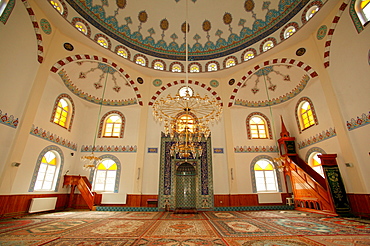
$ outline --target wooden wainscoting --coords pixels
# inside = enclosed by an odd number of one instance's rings
[[[356,216],[370,218],[370,194],[357,194],[347,193],[347,195],[350,205],[352,214]]]
[[[279,205],[284,205],[287,197],[291,197],[291,194],[285,193],[281,193],[282,199],[282,203],[266,203],[260,204],[258,201],[258,194],[241,194],[219,195],[214,195],[214,207],[235,207],[254,206],[258,206]]]
[[[28,214],[28,211],[32,198],[55,197],[57,197],[56,210],[62,210],[66,208],[68,201],[69,194],[28,194],[26,195],[0,195],[0,218],[5,218],[22,216]]]

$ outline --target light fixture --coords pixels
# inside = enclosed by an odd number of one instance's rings
[[[95,149],[96,151],[96,143],[99,126],[100,121],[100,117],[105,94],[108,76],[108,74],[113,73],[108,69],[101,69],[102,73],[98,82],[93,84],[97,90],[98,89],[102,87],[100,83],[102,79],[103,77],[104,79],[104,73],[106,74],[105,78],[105,82],[104,85],[101,99],[99,103],[100,105],[98,114],[97,121],[92,149],[92,150],[91,154],[85,155],[80,157],[80,160],[84,163],[83,168],[85,170],[93,170],[96,168],[96,164],[102,161],[102,157],[95,156],[94,151]],[[117,92],[119,92],[114,88],[118,86],[117,85],[114,76],[113,79],[115,83],[115,87],[112,88]],[[99,66],[107,67],[109,66],[100,63]],[[101,86],[96,86],[99,85]]]
[[[172,141],[170,152],[172,156],[176,155],[180,158],[195,158],[201,156],[204,152],[200,143],[203,140],[207,139],[210,135],[209,125],[214,123],[221,119],[222,111],[222,107],[216,99],[208,97],[207,95],[201,96],[192,89],[188,84],[189,79],[188,78],[188,39],[187,2],[186,0],[185,43],[186,60],[185,81],[185,86],[181,87],[175,96],[171,96],[170,94],[155,101],[153,105],[153,115],[156,120],[164,123],[164,132],[166,136],[170,136]]]

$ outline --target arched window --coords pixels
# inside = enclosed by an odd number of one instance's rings
[[[164,70],[164,66],[162,62],[157,61],[156,63],[155,61],[153,68],[159,70]]]
[[[190,71],[192,73],[200,72],[200,69],[198,65],[194,64],[192,66],[191,64]]]
[[[121,132],[122,120],[120,116],[116,114],[112,114],[107,117],[104,124],[103,137],[113,137],[117,138],[120,136]]]
[[[98,136],[100,137],[107,138],[123,138],[123,134],[124,128],[125,118],[123,114],[121,112],[117,111],[110,111],[105,114],[101,119],[99,128],[99,132]]]
[[[144,66],[146,66],[146,62],[144,58],[145,57],[139,56],[137,56],[136,61],[135,59],[136,64]]]
[[[273,164],[271,160],[265,159],[259,159],[254,165],[254,169],[253,167],[255,178],[256,188],[257,192],[278,192],[278,185],[276,171]]]
[[[61,94],[57,99],[54,106],[51,122],[52,122],[60,126],[69,130],[71,129],[74,113],[74,105],[71,97],[66,94]]]
[[[59,180],[60,178],[64,160],[62,152],[60,148],[56,146],[49,146],[42,151],[39,156],[37,161],[32,180],[29,191],[57,191]]]
[[[128,57],[127,51],[124,49],[123,48],[119,48],[117,52],[118,55],[123,57],[126,58]]]
[[[269,40],[270,41],[265,42],[263,46],[263,50],[264,52],[274,47],[274,45],[273,41]]]
[[[172,70],[170,71],[175,72],[181,72],[182,70],[180,65],[179,64],[175,64],[172,66]]]
[[[323,177],[325,178],[323,169],[321,163],[321,159],[317,156],[323,154],[319,152],[314,152],[312,153],[311,153],[308,159],[308,163],[312,168],[313,169]]]
[[[98,37],[97,42],[99,44],[105,48],[108,48],[109,46],[107,39],[106,39],[103,37]]]
[[[263,114],[258,112],[253,112],[247,116],[246,122],[248,139],[272,139],[271,127],[270,122],[267,117]]]
[[[210,71],[217,71],[217,64],[215,63],[211,63],[209,64],[208,65],[207,70]]]
[[[253,51],[249,51],[245,53],[244,57],[244,61],[247,61],[253,58],[254,58],[254,52]]]
[[[284,32],[284,38],[286,39],[288,38],[296,32],[296,28],[293,26],[291,26],[287,28]]]
[[[9,2],[9,0],[0,0],[0,17],[2,15],[6,7]]]
[[[355,4],[356,4],[355,7],[356,12],[363,26],[367,25],[370,21],[370,0],[357,0]]]
[[[310,99],[306,97],[302,97],[298,102],[296,108],[296,117],[297,119],[300,132],[314,125],[318,125],[316,114],[312,103]]]
[[[85,24],[79,21],[75,23],[75,26],[78,30],[86,35],[87,33],[87,28]]]
[[[115,187],[117,175],[117,171],[118,167],[115,161],[109,158],[103,158],[102,161],[97,164],[94,177],[93,188],[94,191],[109,192],[113,192],[115,191]]]
[[[226,62],[226,66],[225,64],[226,68],[228,68],[236,65],[236,61],[232,58],[229,58]]]
[[[63,14],[64,10],[62,4],[57,0],[50,0],[51,5],[61,14]]]
[[[307,12],[306,15],[306,20],[308,21],[310,19],[318,12],[319,8],[317,5],[312,6]]]

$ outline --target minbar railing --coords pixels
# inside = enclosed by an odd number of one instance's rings
[[[64,179],[63,186],[71,186],[71,190],[68,204],[68,208],[73,206],[73,201],[75,189],[77,187],[90,210],[94,210],[94,205],[97,205],[96,192],[92,192],[92,188],[91,184],[88,179],[84,176],[76,175],[64,175]]]

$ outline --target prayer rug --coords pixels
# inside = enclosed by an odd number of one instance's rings
[[[9,219],[7,220],[1,220],[0,223],[0,233],[22,228],[34,225],[49,222],[53,220],[47,219]]]
[[[151,220],[160,218],[163,214],[162,212],[125,212],[127,213],[116,214],[118,215],[114,218],[134,219],[149,219]]]
[[[163,219],[178,219],[191,220],[202,219],[206,219],[206,217],[202,214],[204,213],[192,214],[176,214],[171,212],[167,212],[160,218]]]
[[[142,245],[149,246],[154,245],[152,246],[162,245],[175,246],[179,245],[184,246],[193,246],[200,245],[204,246],[223,245],[227,245],[219,238],[209,238],[211,239],[205,238],[192,238],[188,239],[178,238],[159,238],[161,239],[155,238],[142,238],[134,245]]]
[[[280,214],[275,214],[268,211],[242,211],[240,213],[247,217],[258,218],[263,217],[267,218],[274,217],[284,217]]]
[[[205,212],[206,216],[210,219],[233,219],[246,218],[246,216],[241,213],[237,212],[230,211],[224,212],[211,211],[209,212]]]
[[[29,246],[33,246],[46,245],[44,244],[50,241],[50,239],[39,239],[25,240],[14,238],[12,239],[2,239],[0,240],[0,244],[3,246],[25,246],[25,245]]]
[[[349,227],[363,230],[367,230],[369,234],[370,232],[370,221],[366,222],[359,220],[343,218],[334,217],[332,218],[323,218],[319,220],[323,221],[330,222],[335,224]]]
[[[216,233],[208,223],[207,220],[159,220],[145,233],[145,237],[155,237],[166,238],[185,237],[200,238],[204,238],[217,237]]]
[[[77,212],[49,212],[45,213],[38,213],[32,214],[26,217],[29,218],[68,218],[72,216],[75,216]]]
[[[267,218],[262,218],[258,220],[262,223],[269,224],[273,227],[280,230],[284,231],[292,235],[337,235],[366,234],[370,234],[370,230],[360,230],[357,228],[330,222],[322,220],[326,218],[319,219],[315,218],[273,218],[265,219]]]
[[[80,239],[60,238],[59,238],[47,243],[42,245],[55,246],[61,246],[80,245],[87,246],[91,245],[108,246],[129,246],[134,245],[135,240],[137,239],[117,238],[102,238],[98,239],[94,238],[92,239],[88,238]]]
[[[264,246],[320,246],[325,245],[303,237],[298,237],[284,236],[283,238],[281,237],[260,237],[238,238],[229,238],[225,239],[230,246]]]
[[[64,236],[67,238],[111,238],[134,237],[139,237],[153,224],[154,220],[138,220],[116,219],[104,219],[97,222],[87,226],[82,229],[84,230],[76,230]]]
[[[324,245],[354,245],[359,246],[370,245],[370,237],[369,235],[365,236],[347,236],[339,235],[341,236],[336,235],[338,236],[311,236],[307,237],[309,238],[323,244]]]
[[[91,224],[95,220],[83,219],[61,219],[59,220],[51,220],[47,223],[43,223],[39,225],[32,226],[19,229],[7,232],[0,234],[0,242],[4,239],[12,239],[16,238],[19,240],[30,240],[48,238],[52,238],[59,237],[74,230],[83,231],[82,228],[88,224]]]
[[[89,211],[85,212],[81,212],[75,213],[75,215],[71,217],[76,218],[89,218],[96,219],[111,218],[115,218],[122,214],[122,212],[103,211],[102,211]]]
[[[284,210],[282,211],[269,211],[269,213],[278,215],[284,217],[328,217],[328,216],[323,214],[313,213],[306,212],[295,210]]]
[[[262,236],[282,236],[289,235],[288,233],[280,230],[276,229],[268,223],[260,223],[258,220],[252,219],[245,220],[240,219],[236,220],[215,220],[211,221],[211,222],[221,235],[225,237],[239,237]]]

